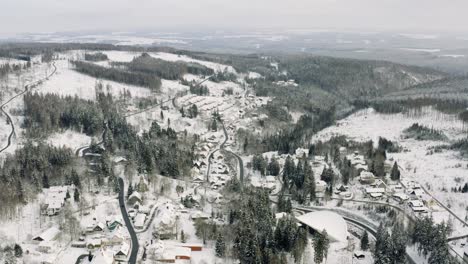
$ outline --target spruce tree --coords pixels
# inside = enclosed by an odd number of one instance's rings
[[[14,254],[16,258],[18,258],[22,257],[23,253],[22,247],[18,244],[15,244],[14,249]]]
[[[369,249],[369,240],[368,233],[366,230],[361,238],[360,242],[360,246],[361,250],[364,250],[365,251]]]
[[[74,200],[75,202],[79,202],[80,200],[80,195],[78,189],[75,189],[74,194]]]
[[[220,232],[217,237],[215,246],[216,256],[219,257],[224,257],[225,253],[225,245],[224,238]]]
[[[400,180],[400,170],[399,170],[397,162],[395,162],[392,168],[391,173],[391,179],[395,181]]]

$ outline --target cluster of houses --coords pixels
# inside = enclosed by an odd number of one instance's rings
[[[367,187],[364,189],[365,196],[375,200],[381,199],[386,195],[390,195],[396,201],[401,204],[408,204],[411,209],[414,213],[427,213],[429,210],[426,205],[432,200],[421,187],[420,183],[403,178],[401,179],[399,183],[391,184],[387,185],[383,180],[376,178],[372,172],[368,171],[368,166],[363,155],[359,155],[358,151],[354,153],[346,156],[346,157],[350,162],[353,169],[353,173],[359,174],[359,181]],[[386,169],[390,169],[390,164],[386,164]]]
[[[143,205],[143,198],[142,194],[137,191],[133,191],[131,195],[129,196],[127,200],[128,210],[128,214],[130,218],[133,222],[133,226],[138,230],[139,229],[143,229],[145,226],[145,224],[150,217],[150,216],[152,209],[152,205],[146,206],[148,205]]]
[[[70,192],[72,192],[74,188],[73,186],[52,186],[49,188],[43,191],[46,192],[46,196],[44,200],[40,206],[40,211],[42,215],[46,215],[50,216],[57,215],[61,211],[65,204],[67,197],[67,192],[70,198]]]

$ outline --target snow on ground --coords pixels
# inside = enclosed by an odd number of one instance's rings
[[[10,64],[10,66],[15,65],[24,65],[28,62],[21,60],[19,60],[11,58],[6,58],[0,57],[0,67],[1,65]]]
[[[209,80],[203,83],[209,90],[210,95],[215,96],[220,96],[224,93],[223,92],[229,89],[233,89],[233,94],[238,94],[242,92],[244,92],[243,91],[242,87],[238,84],[230,81],[225,81],[217,83]]]
[[[198,63],[214,70],[214,71],[221,72],[225,71],[225,70],[229,72],[236,73],[235,69],[231,66],[221,64],[212,62],[194,59],[188,56],[184,55],[180,55],[169,53],[161,52],[157,52],[159,53],[150,53],[151,56],[157,58],[168,61],[181,61]]]
[[[97,79],[77,72],[70,68],[67,61],[63,60],[56,61],[57,73],[37,88],[38,92],[45,94],[50,93],[66,96],[77,96],[83,99],[90,100],[95,100]],[[116,82],[104,80],[100,80],[104,87],[104,91],[108,92],[117,97],[125,91],[129,91],[133,97],[147,97],[151,95],[151,91],[147,88],[124,84]]]
[[[107,55],[109,60],[117,62],[129,62],[133,60],[136,57],[140,56],[143,53],[139,52],[135,52],[119,51],[103,51],[102,53],[106,54]]]
[[[468,194],[456,193],[451,192],[450,189],[468,182],[468,161],[461,158],[458,152],[448,150],[428,155],[428,148],[448,143],[449,142],[421,141],[401,137],[402,131],[415,122],[430,127],[443,131],[451,142],[465,137],[466,130],[461,122],[453,115],[449,115],[438,112],[427,107],[419,117],[408,117],[402,114],[387,115],[377,113],[371,109],[363,110],[337,122],[334,126],[324,129],[312,138],[312,141],[326,140],[335,135],[344,135],[356,141],[378,140],[379,136],[395,141],[406,150],[399,153],[388,153],[386,158],[397,161],[402,170],[402,177],[417,181],[427,188],[429,192],[451,209],[464,220],[467,215],[467,202]],[[452,222],[454,229],[453,235],[468,233],[468,228],[462,226],[460,222],[454,219],[442,210],[442,212],[433,212],[434,219],[440,221],[444,220]]]
[[[176,95],[178,93],[187,91],[191,88],[187,87],[189,86],[183,85],[178,81],[174,80],[168,80],[162,79],[161,82],[161,93],[165,95],[164,96],[168,97],[172,97]]]
[[[55,133],[49,136],[46,141],[47,143],[56,147],[67,147],[72,149],[75,150],[83,146],[89,145],[91,142],[91,137],[81,133],[74,131],[70,130],[66,130],[66,131],[58,133]]]

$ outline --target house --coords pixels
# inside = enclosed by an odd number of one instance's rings
[[[142,229],[144,226],[146,218],[146,214],[140,213],[138,213],[135,218],[134,220],[134,224],[135,228],[137,228]]]
[[[195,212],[190,215],[190,219],[194,220],[194,221],[198,219],[205,220],[210,218],[210,215],[206,213],[200,211],[196,211],[198,212]]]
[[[118,227],[110,236],[107,236],[107,238],[105,242],[106,245],[118,245],[125,241],[126,237],[126,235],[125,231],[122,227]]]
[[[380,179],[377,180],[371,184],[370,185],[375,188],[382,188],[386,190],[387,188],[387,186],[385,182]]]
[[[366,188],[365,191],[366,194],[369,195],[374,194],[373,197],[376,198],[374,197],[379,197],[385,193],[385,189],[383,188]],[[380,194],[380,196],[375,195],[377,194]]]
[[[375,192],[377,193],[370,193],[369,196],[374,199],[381,199],[379,198],[383,197],[383,193],[379,193]]]
[[[409,193],[416,196],[420,198],[423,198],[421,197],[425,194],[424,190],[420,189],[411,189],[410,188]]]
[[[423,202],[419,200],[411,200],[409,203],[410,207],[420,207],[424,206]]]
[[[419,200],[411,200],[409,203],[409,205],[413,211],[414,212],[421,213],[425,213],[429,211],[429,209],[425,206],[423,202]]]
[[[360,175],[359,176],[359,181],[363,184],[370,184],[374,182],[375,181],[375,177],[373,173],[368,171],[361,171]]]
[[[393,194],[393,198],[397,201],[401,203],[402,202],[409,200],[409,196],[407,194],[400,192],[399,193],[395,193]]]
[[[190,260],[191,258],[191,250],[190,248],[174,246],[168,246],[164,248],[162,252],[160,252],[156,258],[156,262],[157,261],[165,263],[175,263],[177,259],[178,260]]]
[[[43,241],[41,242],[40,242],[37,248],[38,251],[44,253],[50,253],[54,251],[52,250],[58,246],[52,241]]]
[[[101,222],[98,222],[96,221],[87,226],[86,231],[86,232],[90,233],[99,232],[105,231],[104,230],[106,226],[106,225]]]
[[[327,183],[325,181],[321,180],[317,180],[316,183],[316,191],[315,189],[316,193],[318,193],[325,192],[325,191],[327,187]]]
[[[106,224],[107,228],[111,231],[115,230],[116,228],[122,226],[122,222],[121,219],[114,216],[108,216],[106,220]]]
[[[301,157],[306,156],[307,158],[309,154],[309,150],[307,149],[301,148],[297,148],[299,149],[296,149],[295,153],[296,157],[300,158]]]
[[[130,247],[128,243],[127,242],[123,242],[117,251],[117,252],[114,253],[114,259],[116,262],[120,262],[127,261],[128,255],[129,255]]]
[[[101,249],[94,253],[94,256],[91,262],[89,263],[94,264],[112,264],[114,263],[113,254],[111,251],[112,250]]]
[[[51,241],[55,239],[60,232],[58,228],[54,227],[52,227],[48,229],[44,231],[44,232],[37,236],[32,239],[34,241],[40,242],[45,241]]]
[[[68,190],[69,190],[69,186],[51,186],[47,191],[47,195],[44,201],[40,206],[41,214],[51,216],[58,214],[64,206]]]
[[[89,249],[100,248],[102,245],[102,239],[99,237],[94,237],[88,240],[87,241],[87,248]]]
[[[142,196],[139,192],[135,191],[129,196],[128,201],[128,203],[131,205],[133,205],[137,203],[137,202],[141,204],[142,202]]]

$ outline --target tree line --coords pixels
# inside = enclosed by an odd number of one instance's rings
[[[161,79],[154,75],[146,73],[138,72],[134,72],[114,67],[105,67],[101,66],[91,63],[80,61],[71,61],[72,65],[74,66],[74,70],[84,74],[89,75],[96,78],[100,78],[127,84],[146,87],[154,91],[159,91],[161,84]]]

